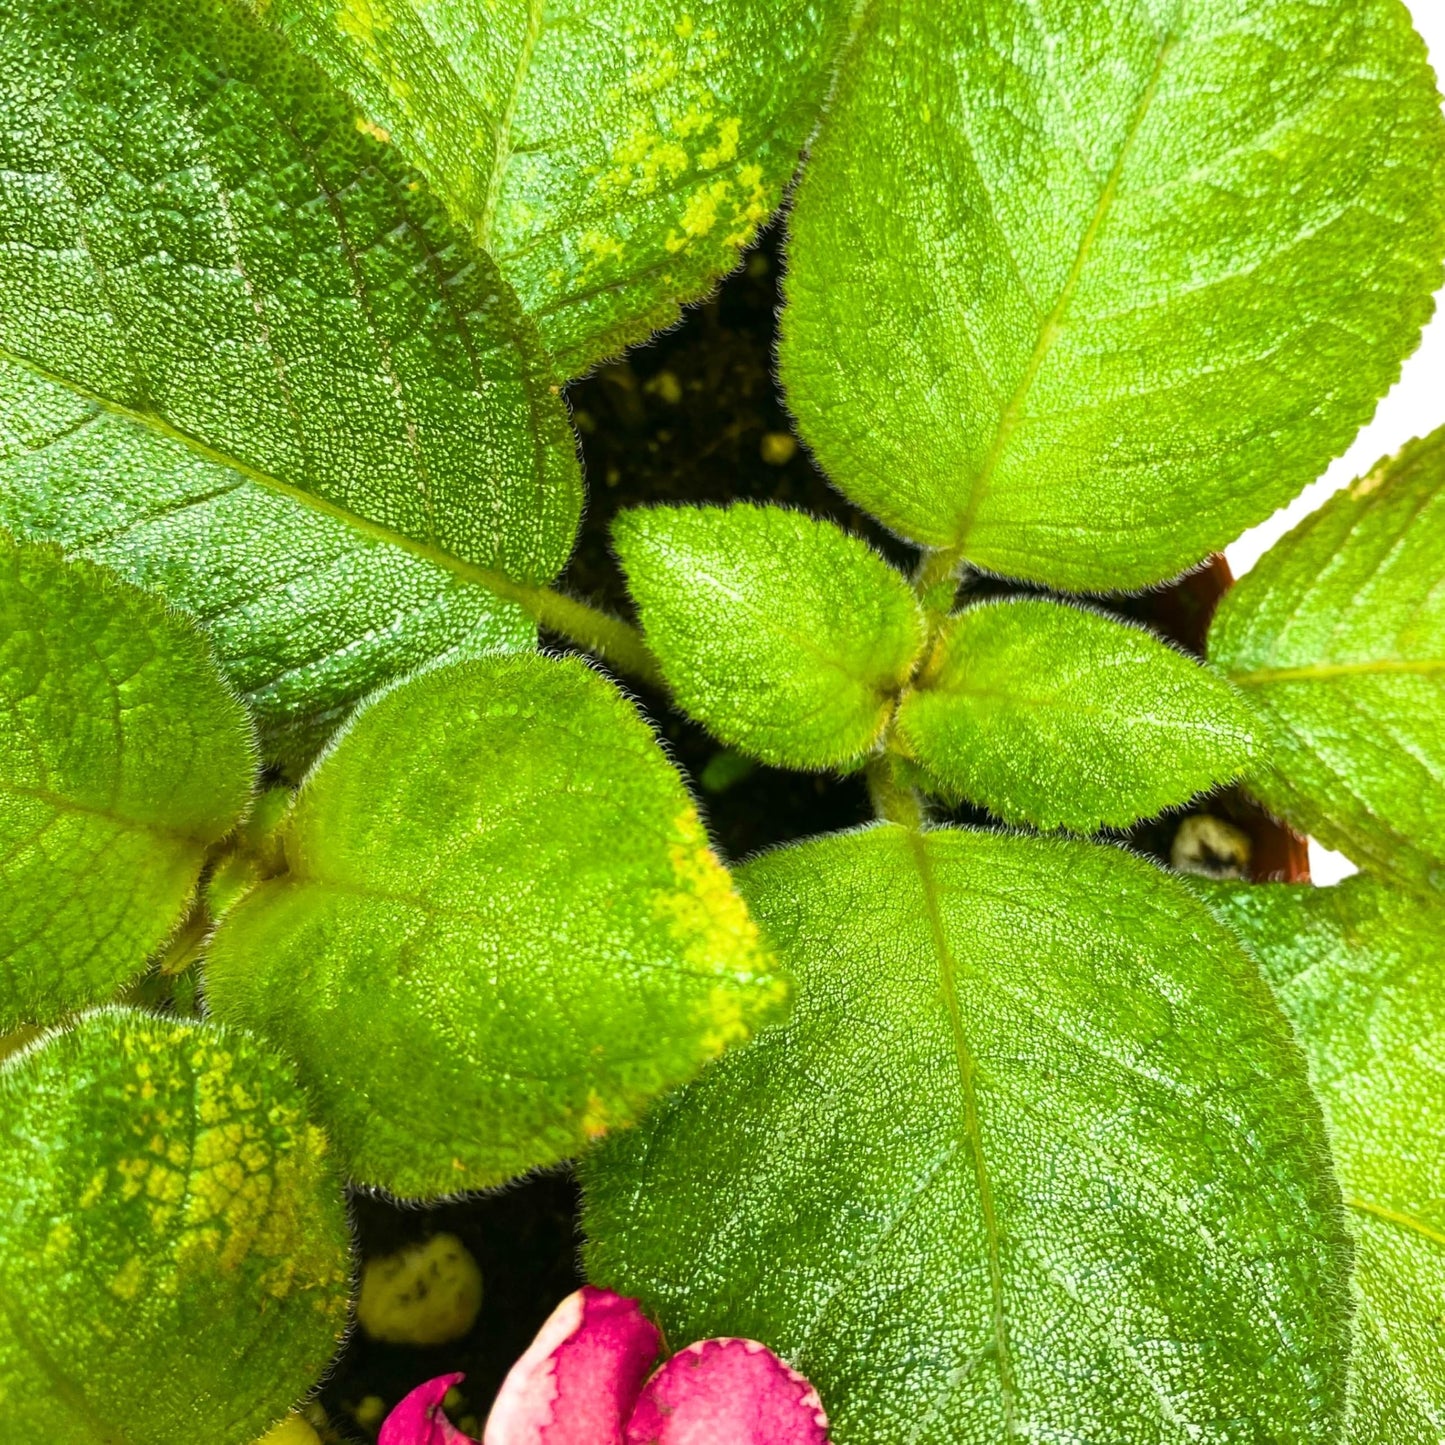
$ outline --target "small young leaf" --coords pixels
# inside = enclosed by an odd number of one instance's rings
[[[724,868],[710,850],[692,802],[646,726],[613,687],[581,663],[519,654],[431,670],[388,692],[364,709],[306,782],[282,836],[291,873],[262,885],[223,919],[208,957],[207,999],[218,1015],[250,1026],[291,1054],[353,1174],[405,1196],[434,1196],[492,1184],[576,1153],[588,1139],[633,1121],[647,1102],[780,1013],[788,994]]]
[[[633,510],[618,517],[612,532],[648,641],[680,706],[725,742],[765,761],[784,766],[822,768],[855,760],[875,742],[924,641],[924,618],[907,583],[863,542],[832,525],[779,507],[737,504],[730,507],[663,507]]]
[[[10,1439],[93,1445],[248,1445],[316,1383],[347,1325],[349,1234],[342,1191],[321,1132],[307,1120],[303,1099],[284,1066],[243,1035],[206,1023],[165,1019],[129,1010],[98,1012],[0,1067],[0,1347],[0,1407]]]
[[[471,656],[535,645],[536,627],[518,606],[403,548],[250,480],[245,475],[16,365],[0,359],[0,526],[27,540],[49,540],[113,569],[127,580],[161,594],[205,627],[222,669],[252,711],[266,756],[299,774],[355,704],[383,683],[439,657]]]
[[[0,34],[0,164],[8,178],[0,234],[0,354],[268,489],[481,585],[539,582],[558,571],[572,542],[581,498],[574,442],[538,337],[491,260],[455,230],[420,181],[313,66],[227,0],[97,0],[78,8],[57,0],[17,0]]]
[[[178,921],[196,884],[207,848],[232,828],[248,804],[255,765],[247,717],[219,677],[204,640],[188,621],[89,563],[66,563],[53,547],[18,546],[0,531],[0,896],[0,1031],[24,1021],[51,1023],[69,1011],[104,1000],[136,974]]]
[[[681,302],[698,298],[728,269],[777,206],[817,116],[853,6],[850,0],[714,0],[694,11],[662,0],[450,0],[391,0],[359,10],[326,0],[250,0],[320,62],[427,175],[475,237],[492,251],[568,376],[675,320]]]
[[[1114,0],[1064,5],[985,0],[963,5],[872,0],[852,48],[795,203],[780,365],[802,432],[837,485],[895,529],[999,572],[1083,590],[1144,585],[1173,575],[1270,514],[1343,450],[1393,380],[1431,311],[1445,249],[1445,121],[1423,47],[1400,0],[1294,4],[1271,0],[1203,0],[1187,5]]]
[[[1364,875],[1332,888],[1214,886],[1204,896],[1256,954],[1305,1047],[1316,1092],[1322,1101],[1357,1243],[1356,1274],[1361,1300],[1357,1314],[1348,1445],[1437,1445],[1445,1435],[1445,1136],[1445,973],[1441,967],[1442,913]]]
[[[1004,1439],[1159,1442],[1237,1439],[1303,1445],[1335,1438],[1344,1405],[1349,1328],[1348,1243],[1319,1114],[1283,1018],[1234,940],[1178,883],[1119,851],[1080,842],[952,831],[918,834],[888,825],[770,853],[742,870],[739,883],[799,984],[793,1020],[726,1058],[584,1163],[589,1272],[601,1283],[639,1296],[673,1341],[724,1333],[764,1340],[816,1385],[841,1443],[938,1445]]]
[[[949,621],[932,657],[899,710],[898,735],[909,753],[948,788],[991,809],[1006,821],[1087,833],[1104,826],[1125,826],[1237,775],[1253,750],[1249,709],[1231,686],[1147,633],[1109,618],[1047,601],[1020,600],[971,607]]]
[[[1208,652],[1255,703],[1268,744],[1265,765],[1249,781],[1254,792],[1297,827],[1357,861],[1414,887],[1445,893],[1445,432],[1443,428],[1341,492],[1279,542],[1226,597],[1211,627]]]

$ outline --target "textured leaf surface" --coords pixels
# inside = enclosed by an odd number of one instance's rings
[[[369,705],[308,780],[282,836],[291,873],[259,888],[225,917],[208,957],[208,1001],[220,1016],[251,1026],[291,1054],[354,1175],[412,1197],[489,1185],[576,1153],[588,1139],[633,1120],[646,1102],[779,1013],[787,994],[728,875],[709,849],[694,806],[649,730],[615,689],[579,662],[520,655],[431,670]]]
[[[0,1030],[24,1021],[51,1023],[70,1010],[102,1001],[137,973],[177,922],[196,885],[206,850],[233,827],[249,802],[254,768],[250,730],[243,710],[221,681],[204,640],[189,622],[90,563],[66,563],[52,547],[18,546],[0,532],[0,948]]]
[[[1348,1249],[1318,1112],[1282,1018],[1238,945],[1172,880],[1121,852],[1079,842],[948,831],[918,835],[885,825],[772,853],[743,869],[739,884],[799,986],[795,1015],[661,1105],[636,1132],[610,1140],[586,1167],[589,1272],[601,1283],[639,1295],[673,1341],[729,1333],[763,1340],[815,1383],[841,1445],[991,1445],[1003,1438],[1105,1442],[1314,1442],[1332,1438],[1344,1404]]]
[[[1444,428],[1341,492],[1279,542],[1225,599],[1210,630],[1209,653],[1255,703],[1266,732],[1268,766],[1251,777],[1251,788],[1293,824],[1355,860],[1419,888],[1445,893],[1445,434]]]
[[[431,659],[532,646],[537,629],[521,608],[421,557],[255,483],[242,474],[9,363],[0,362],[0,524],[21,537],[52,540],[67,550],[103,563],[139,586],[157,591],[204,625],[223,670],[253,713],[265,753],[298,773],[358,700],[395,676]]]
[[[825,469],[849,496],[907,535],[1003,573],[1085,590],[1143,585],[1175,574],[1271,513],[1345,448],[1418,340],[1445,253],[1445,122],[1423,48],[1398,0],[1311,3],[1247,0],[938,4],[877,0],[869,7],[795,202],[781,361],[792,408]]]
[[[559,0],[416,0],[276,0],[264,9],[323,64],[431,179],[475,236],[492,251],[566,373],[572,376],[676,318],[680,302],[702,296],[779,204],[828,87],[832,59],[846,31],[852,0]]]
[[[1243,700],[1228,684],[1144,631],[1100,615],[1045,601],[1022,600],[971,607],[948,623],[927,665],[899,709],[898,732],[907,750],[945,785],[1011,822],[1088,833],[1102,826],[1125,826],[1238,774],[1252,750],[1251,718]]]
[[[906,581],[865,544],[833,525],[779,507],[738,504],[730,507],[660,507],[623,513],[612,532],[648,641],[680,706],[729,744],[773,764],[821,768],[854,760],[874,744],[924,642],[923,615]]]
[[[371,134],[315,66],[291,55],[277,37],[220,0],[103,0],[77,9],[56,0],[27,0],[12,8],[0,38],[0,165],[9,177],[0,222],[0,353],[102,405],[353,528],[483,584],[546,580],[565,560],[577,522],[580,488],[571,433],[534,331],[490,260],[452,228],[413,172]]]
[[[1363,875],[1328,889],[1277,886],[1213,889],[1205,896],[1256,954],[1306,1049],[1315,1090],[1322,1101],[1357,1243],[1356,1277],[1362,1298],[1357,1318],[1348,1445],[1436,1445],[1445,1435],[1445,1075],[1445,913]]]
[[[0,1074],[0,1404],[11,1439],[93,1445],[249,1445],[320,1378],[346,1325],[350,1238],[340,1183],[288,1070],[246,1036],[208,1024],[170,1020],[130,1011],[105,1011],[6,1063]]]

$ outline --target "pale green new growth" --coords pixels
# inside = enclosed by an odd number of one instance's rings
[[[205,641],[187,620],[88,562],[66,563],[53,547],[16,545],[0,530],[0,1031],[24,1022],[51,1023],[72,1010],[103,1001],[136,975],[178,921],[195,887],[207,849],[232,828],[248,804],[254,767],[252,738],[245,714],[218,676]]]
[[[1445,1149],[1445,949],[1440,912],[1363,875],[1329,889],[1285,887],[1213,888],[1205,896],[1257,954],[1305,1048],[1325,1113],[1357,1243],[1355,1275],[1361,1298],[1357,1319],[1348,1445],[1438,1445],[1445,1436]]]
[[[1130,824],[1237,775],[1254,750],[1250,715],[1241,696],[1224,681],[1142,630],[1103,616],[1046,601],[1018,600],[971,607],[948,622],[933,653],[899,710],[898,733],[902,747],[947,789],[991,809],[1006,821],[1086,833]]]
[[[10,1060],[0,1070],[0,1174],[6,1194],[0,1217],[0,1415],[7,1440],[52,1445],[248,1445],[307,1391],[326,1367],[348,1322],[349,1232],[340,1182],[289,1072],[247,1037],[211,1024],[162,1019],[135,1011],[102,1011]]]
[[[323,64],[389,138],[421,168],[475,238],[492,252],[568,376],[675,320],[680,303],[700,297],[727,270],[776,208],[817,115],[853,7],[848,0],[513,0],[250,0]]]
[[[258,682],[297,690],[296,711],[339,710],[396,663],[465,643],[482,610],[451,609],[438,570],[511,596],[558,571],[572,543],[581,495],[573,441],[536,332],[491,261],[451,225],[419,180],[310,63],[291,56],[279,38],[222,0],[99,0],[78,8],[50,0],[22,0],[0,30],[0,166],[9,178],[0,231],[0,354],[88,402],[57,428],[60,403],[51,392],[5,408],[10,456],[61,443],[62,453],[41,462],[54,507],[106,465],[116,470],[93,530],[64,540],[95,545],[138,526],[159,526],[164,537],[223,520],[208,556],[174,562],[192,596],[209,586],[265,611],[255,579],[283,561],[289,576],[311,577],[302,595],[270,602],[285,618],[259,627],[271,655],[255,661]],[[378,624],[410,634],[394,649],[362,643],[363,662],[326,662]],[[407,602],[448,614],[438,627],[402,621]],[[11,497],[35,484],[12,459],[3,488]],[[132,536],[132,573],[155,575]],[[159,467],[139,496],[127,484]],[[274,633],[293,627],[291,657]],[[396,564],[393,550],[432,565]],[[138,427],[154,438],[138,457]],[[216,537],[240,560],[227,566]]]
[[[224,917],[207,959],[207,998],[218,1015],[253,1028],[292,1056],[353,1177],[412,1198],[492,1185],[575,1154],[588,1140],[633,1121],[650,1100],[780,1013],[788,993],[726,871],[711,851],[691,800],[648,728],[612,686],[581,663],[520,654],[429,671],[383,695],[362,712],[308,779],[282,836],[290,873],[260,887]]]
[[[528,647],[535,643],[536,627],[518,606],[416,554],[252,481],[243,474],[11,363],[0,362],[0,525],[23,537],[48,539],[112,568],[132,582],[160,593],[204,625],[223,671],[252,710],[267,758],[281,759],[298,775],[320,745],[360,699],[397,675],[433,659]]]
[[[884,825],[775,852],[744,868],[738,882],[799,985],[793,1020],[722,1061],[586,1164],[589,1273],[600,1282],[640,1296],[675,1341],[734,1334],[769,1342],[817,1385],[841,1445],[993,1445],[1004,1439],[1183,1445],[1234,1440],[1309,1445],[1335,1438],[1345,1398],[1349,1252],[1319,1116],[1282,1017],[1234,940],[1176,882],[1121,852],[1084,843],[949,831],[919,834]]]
[[[832,524],[774,506],[739,504],[729,507],[674,507],[641,509],[622,514],[613,525],[614,542],[639,610],[646,638],[679,705],[723,741],[768,763],[816,769],[853,762],[876,743],[924,642],[924,617],[906,581],[865,544]]]
[[[1409,447],[1336,496],[1279,542],[1226,598],[1210,631],[1209,654],[1250,695],[1268,735],[1267,763],[1250,780],[1251,789],[1299,828],[1359,862],[1427,891],[1445,892],[1445,435],[1445,429]]]
[[[1429,317],[1445,248],[1445,121],[1423,48],[1399,0],[1291,4],[1275,0],[1104,0],[1063,6],[1008,0],[953,4],[871,0],[793,208],[781,365],[791,405],[822,466],[847,495],[908,536],[999,572],[1081,590],[1139,586],[1172,576],[1260,520],[1316,476],[1370,415]]]

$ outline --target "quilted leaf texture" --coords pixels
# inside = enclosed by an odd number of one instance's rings
[[[727,1334],[765,1341],[817,1387],[839,1445],[992,1445],[1005,1437],[1145,1445],[1248,1441],[1309,1445],[1336,1437],[1344,1410],[1349,1322],[1349,1247],[1321,1119],[1283,1016],[1237,943],[1175,880],[1115,849],[1073,841],[881,825],[768,853],[740,872],[743,893],[798,983],[792,1020],[724,1059],[584,1160],[588,1273],[597,1283],[637,1295],[673,1341]]]
[[[795,200],[781,354],[782,374],[800,429],[830,476],[853,500],[908,537],[994,571],[1080,591],[1138,587],[1175,575],[1270,514],[1344,450],[1419,339],[1445,255],[1445,119],[1423,46],[1399,0],[1075,0],[938,4],[875,0],[867,9]]]
[[[1334,497],[1279,542],[1225,599],[1209,631],[1208,654],[1254,702],[1268,746],[1249,783],[1263,800],[1299,828],[1357,861],[1438,898],[1445,890],[1445,433],[1444,429],[1410,446]]]
[[[395,0],[251,0],[322,64],[427,175],[475,240],[487,247],[537,323],[563,374],[574,375],[676,319],[680,304],[701,297],[735,262],[779,204],[816,120],[854,7],[849,0]]]
[[[573,439],[536,331],[491,260],[458,231],[396,149],[377,139],[319,70],[231,3],[160,0],[83,6],[30,0],[10,10],[0,43],[0,164],[11,178],[0,217],[0,355],[30,376],[6,372],[3,481],[8,521],[73,546],[103,547],[137,576],[158,539],[181,552],[204,527],[211,550],[185,567],[194,593],[249,594],[253,620],[242,625],[254,675],[242,685],[293,689],[278,712],[341,712],[405,654],[419,660],[474,641],[478,628],[516,639],[516,615],[449,596],[467,583],[511,598],[556,574],[570,550],[581,501]],[[83,496],[92,506],[72,530],[53,516]],[[387,657],[368,634],[406,632]],[[396,592],[421,605],[419,622],[397,607]],[[288,596],[277,571],[307,581]],[[338,594],[349,600],[318,622]]]

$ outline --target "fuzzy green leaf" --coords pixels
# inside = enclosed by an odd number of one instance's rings
[[[1119,851],[1079,842],[953,831],[917,834],[886,825],[769,854],[741,871],[739,886],[799,983],[795,1015],[658,1107],[639,1130],[611,1141],[585,1165],[590,1275],[641,1298],[675,1341],[740,1334],[778,1349],[817,1385],[840,1445],[939,1445],[1017,1439],[1183,1445],[1204,1440],[1309,1445],[1334,1438],[1345,1402],[1349,1248],[1319,1115],[1283,1018],[1234,940],[1177,882]]]
[[[1290,822],[1361,863],[1418,888],[1445,893],[1445,435],[1445,429],[1411,445],[1331,500],[1280,541],[1226,597],[1210,631],[1209,654],[1251,697],[1269,743],[1266,766],[1251,778],[1251,789]]]
[[[11,1440],[76,1445],[249,1445],[321,1377],[347,1324],[349,1232],[340,1182],[288,1070],[250,1039],[211,1024],[164,1019],[133,1011],[102,1011],[10,1060],[0,1070],[0,1171],[5,1199],[0,1214],[0,1408]]]
[[[253,482],[240,473],[9,363],[0,362],[0,525],[25,538],[53,540],[68,551],[104,564],[139,586],[158,592],[204,625],[223,671],[251,709],[267,758],[283,762],[296,776],[360,699],[396,676],[430,660],[534,646],[537,628],[519,607],[435,564]]]
[[[925,669],[899,709],[898,732],[906,751],[946,786],[1011,822],[1088,833],[1105,826],[1123,827],[1237,775],[1254,750],[1250,715],[1244,700],[1230,685],[1146,632],[1113,619],[1047,601],[1019,600],[971,607],[949,621]]]
[[[252,738],[244,711],[224,685],[200,633],[161,602],[88,563],[66,563],[52,547],[18,546],[0,531],[0,897],[0,1031],[23,1021],[49,1023],[70,1011],[104,1000],[135,975],[178,921],[195,887],[207,849],[233,827],[249,803],[254,767]]]
[[[581,663],[521,654],[430,670],[367,706],[309,778],[281,835],[290,873],[260,887],[225,916],[208,956],[207,999],[218,1015],[252,1027],[292,1056],[354,1176],[406,1196],[434,1196],[493,1184],[576,1153],[588,1139],[635,1119],[645,1103],[778,1014],[788,994],[724,868],[709,849],[693,803],[647,727],[613,687]]]
[[[1418,341],[1445,254],[1445,121],[1424,50],[1399,0],[1296,4],[1273,0],[1104,0],[1063,5],[990,0],[964,5],[872,0],[794,205],[781,362],[793,412],[824,467],[850,497],[908,536],[996,571],[1082,591],[1137,586],[1171,576],[1266,517],[1345,448]]]
[[[290,54],[278,37],[221,0],[98,0],[79,9],[56,0],[22,0],[0,31],[0,165],[9,177],[0,223],[0,355],[87,401],[64,421],[53,389],[10,405],[6,490],[52,488],[51,512],[93,488],[108,456],[116,472],[89,530],[65,541],[123,543],[128,528],[158,523],[194,548],[201,523],[218,522],[203,563],[173,563],[198,591],[213,583],[229,603],[265,591],[293,628],[296,651],[283,682],[276,642],[256,669],[262,680],[306,692],[304,671],[377,623],[404,626],[379,598],[388,584],[448,614],[440,573],[514,597],[559,570],[573,541],[581,494],[573,440],[535,330],[489,258],[458,233],[395,149],[377,141],[315,66]],[[467,635],[465,604],[440,635],[407,646],[428,653]],[[354,572],[365,594],[318,627],[319,596],[349,597]],[[277,578],[311,577],[292,600],[275,601]],[[305,704],[335,705],[324,683]],[[122,489],[155,471],[140,497]],[[43,451],[37,473],[23,459]],[[361,670],[341,690],[354,696]]]
[[[795,767],[826,767],[854,761],[877,741],[924,640],[924,617],[906,581],[864,543],[831,524],[778,507],[740,504],[729,507],[659,507],[625,512],[613,524],[613,537],[648,640],[679,705],[726,743],[770,763]]]
[[[1310,1059],[1312,1083],[1323,1104],[1357,1243],[1356,1274],[1361,1300],[1356,1326],[1349,1445],[1437,1445],[1445,1435],[1445,1079],[1445,920],[1441,911],[1362,875],[1333,888],[1215,886],[1205,897],[1257,955]]]
[[[573,375],[676,319],[680,303],[700,297],[728,269],[780,202],[828,87],[833,57],[846,33],[852,0],[716,0],[684,7],[668,0],[400,0],[371,0],[360,6],[336,0],[251,0],[329,70],[431,180],[475,238],[490,250],[540,327],[564,374]]]

